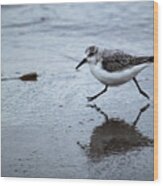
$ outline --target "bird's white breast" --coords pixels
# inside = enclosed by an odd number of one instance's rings
[[[89,65],[91,73],[95,76],[95,78],[99,80],[102,83],[109,86],[117,86],[125,83],[129,81],[134,77],[141,71],[149,65],[147,64],[143,64],[137,65],[127,69],[125,69],[121,71],[111,72],[107,71],[102,68],[101,63],[94,64],[90,63]]]

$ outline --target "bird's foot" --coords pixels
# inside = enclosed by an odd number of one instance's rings
[[[140,93],[149,100],[150,100],[150,99],[149,95],[145,92],[141,90]]]
[[[94,97],[87,97],[88,102],[90,102],[94,100],[96,98]]]
[[[150,99],[149,95],[144,92],[143,96],[144,95],[149,101]]]

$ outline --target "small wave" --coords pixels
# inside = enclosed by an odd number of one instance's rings
[[[35,24],[39,24],[43,23],[48,20],[49,20],[49,19],[45,17],[42,17],[38,20],[37,20],[29,22],[15,23],[7,25],[2,25],[2,28],[18,28],[31,26]]]
[[[2,5],[2,8],[5,9],[12,9],[21,8],[25,6],[20,4],[16,5],[11,5],[13,4],[9,5]]]

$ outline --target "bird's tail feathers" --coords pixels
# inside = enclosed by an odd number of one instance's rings
[[[153,63],[154,61],[154,56],[143,56],[141,57],[137,57],[136,59],[137,63],[141,64],[146,63]]]

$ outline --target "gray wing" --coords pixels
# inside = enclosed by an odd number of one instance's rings
[[[103,69],[110,72],[119,71],[132,67],[136,65],[137,65],[145,63],[153,63],[154,61],[154,56],[141,56],[139,57],[133,56],[129,54],[122,52],[124,51],[118,50],[110,50],[104,49],[104,50],[102,54],[103,62],[102,60],[102,65]]]
[[[122,51],[118,50],[104,50],[102,56],[103,59],[102,64],[103,69],[107,70],[105,71],[109,71],[111,72],[125,70],[123,69],[129,68],[134,65],[135,57],[134,57],[131,55],[127,54]]]

